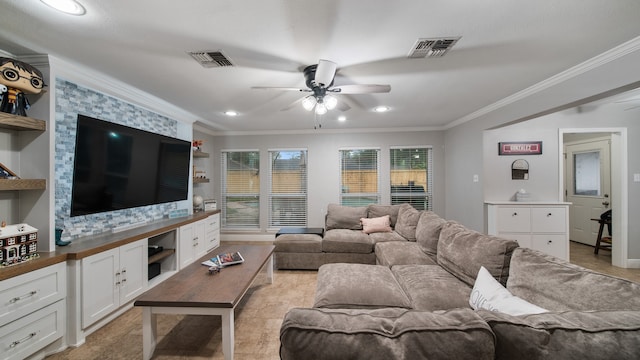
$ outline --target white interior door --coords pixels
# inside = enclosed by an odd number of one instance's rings
[[[565,187],[566,201],[573,203],[570,207],[570,240],[590,245],[595,245],[599,224],[591,219],[599,218],[602,213],[611,208],[610,169],[610,140],[600,138],[599,140],[585,141],[577,143],[565,143],[566,164],[565,169]]]

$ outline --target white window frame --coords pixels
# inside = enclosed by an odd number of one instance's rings
[[[228,150],[221,150],[221,207],[221,228],[228,230],[260,230],[260,213],[261,193],[259,184],[257,187],[257,192],[247,193],[227,193],[227,186],[228,182],[227,175],[227,157],[229,153],[250,152],[254,152],[258,154],[258,172],[257,176],[260,176],[259,172],[260,162],[260,151],[257,149],[232,149]],[[237,223],[229,223],[230,221],[227,204],[229,196],[246,197],[255,197],[257,201],[257,220],[255,224],[244,225]]]
[[[390,186],[389,191],[391,204],[394,204],[394,197],[404,196],[409,197],[413,200],[416,196],[416,193],[411,191],[405,192],[392,192],[392,182],[393,160],[393,154],[394,150],[404,150],[425,149],[427,158],[426,178],[426,186],[424,198],[426,205],[423,210],[433,210],[433,146],[420,145],[422,146],[391,146],[389,150],[389,182]]]

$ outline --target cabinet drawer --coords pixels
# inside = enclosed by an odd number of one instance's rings
[[[567,247],[568,241],[565,235],[557,235],[533,235],[532,240],[532,248],[562,259],[568,260],[567,255]]]
[[[507,207],[500,207],[497,211],[497,232],[500,233],[525,232],[531,232],[531,208]]]
[[[515,233],[499,233],[497,236],[505,239],[518,241],[517,242],[520,247],[524,247],[531,248],[532,244],[531,234]]]
[[[59,300],[66,296],[66,263],[63,262],[40,269],[12,278],[3,281],[0,285],[0,303],[2,306],[0,309],[0,325],[3,325]]]
[[[65,301],[61,300],[53,304],[10,323],[0,327],[0,346],[3,350],[2,359],[23,359],[43,348],[64,335],[65,320]]]
[[[219,229],[220,225],[220,214],[216,214],[209,216],[207,219],[207,223],[208,231],[210,230]]]
[[[566,208],[532,208],[532,225],[535,232],[542,233],[566,233],[567,229],[566,218]]]
[[[207,252],[212,250],[216,248],[220,245],[220,240],[219,238],[220,234],[218,230],[214,230],[216,231],[211,231],[206,234],[206,246]]]

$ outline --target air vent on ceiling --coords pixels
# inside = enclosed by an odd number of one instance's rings
[[[447,38],[419,38],[414,45],[408,55],[408,58],[442,57],[450,50],[461,37],[451,37]]]
[[[230,60],[220,51],[194,51],[189,53],[195,60],[205,68],[234,66]]]

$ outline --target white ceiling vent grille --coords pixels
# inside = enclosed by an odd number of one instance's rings
[[[225,67],[234,66],[230,60],[220,51],[195,51],[193,52],[188,52],[199,64],[206,68],[219,67]]]
[[[419,38],[414,45],[408,54],[408,58],[442,57],[450,50],[461,37],[451,37],[447,38]]]

